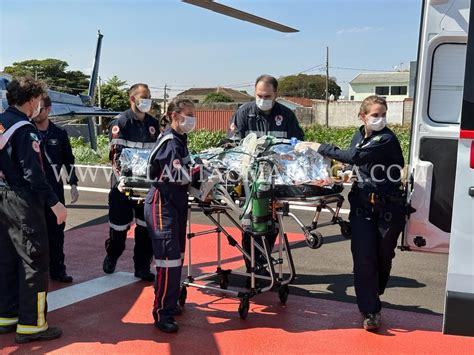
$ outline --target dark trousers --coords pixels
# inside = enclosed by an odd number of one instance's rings
[[[48,239],[44,214],[45,204],[29,191],[22,191],[0,190],[0,326],[17,324],[17,332],[25,334],[35,333],[46,330],[48,326],[46,321],[47,309],[46,299],[49,279],[48,272],[49,255],[48,250]]]
[[[359,310],[363,313],[375,313],[380,311],[382,306],[379,296],[384,293],[389,278],[398,238],[405,225],[405,213],[402,204],[377,202],[372,206],[369,202],[368,194],[350,192],[349,197],[350,207],[350,223],[352,232],[351,245],[354,267],[354,282]]]
[[[66,273],[64,246],[64,235],[65,223],[58,225],[57,220],[55,215],[49,207],[45,207],[45,216],[49,241],[49,256],[50,254],[49,271],[51,276],[59,276]],[[54,191],[61,203],[65,204],[64,191],[63,183],[51,182],[50,183]]]
[[[144,219],[144,209],[143,204],[130,199],[123,194],[116,188],[112,188],[109,194],[109,237],[105,243],[105,248],[108,256],[112,261],[117,261],[125,249],[126,243],[127,233],[135,217],[136,225],[134,235],[135,239],[134,254],[133,258],[135,271],[149,271],[153,253],[152,248],[151,240],[148,233]]]
[[[187,191],[181,187],[170,187],[164,186],[157,188],[151,188],[146,198],[145,207],[145,217],[149,232],[152,238],[153,248],[157,273],[155,281],[155,298],[152,313],[155,321],[161,321],[166,322],[173,319],[174,311],[178,301],[180,289],[182,266],[186,244],[186,228],[188,212],[188,202]]]

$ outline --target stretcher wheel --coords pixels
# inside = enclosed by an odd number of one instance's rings
[[[229,284],[229,279],[227,275],[228,274],[222,274],[220,279],[220,283],[219,284],[221,289],[227,289]]]
[[[309,247],[313,249],[317,249],[321,247],[323,243],[323,237],[321,233],[316,230],[312,230],[314,231],[307,232],[306,235],[306,242]]]
[[[243,297],[245,298],[242,298],[238,309],[239,315],[241,319],[246,319],[249,309],[249,298],[246,296]]]
[[[185,305],[186,300],[187,296],[187,288],[186,286],[182,286],[180,291],[179,300],[179,304],[181,307]]]
[[[349,222],[345,221],[342,221],[338,224],[340,224],[340,229],[342,236],[343,236],[347,239],[351,239],[351,227]]]
[[[288,285],[283,285],[279,287],[278,293],[279,299],[282,304],[286,304],[288,297],[289,293],[289,289]]]

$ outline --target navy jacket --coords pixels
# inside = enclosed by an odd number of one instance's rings
[[[400,171],[404,166],[404,160],[399,141],[395,134],[387,127],[378,132],[373,132],[369,137],[365,138],[365,130],[362,125],[353,136],[350,148],[347,150],[342,150],[335,146],[330,144],[321,144],[318,152],[324,156],[332,158],[341,162],[353,165],[354,176],[358,176],[357,187],[367,192],[374,192],[379,194],[390,193],[399,190],[401,184],[400,179],[401,174]]]
[[[159,121],[150,115],[146,114],[143,121],[138,120],[132,110],[130,109],[118,115],[111,123],[109,127],[109,133],[110,147],[109,158],[112,162],[113,175],[112,176],[112,186],[116,185],[121,172],[120,161],[119,159],[123,148],[127,147],[131,148],[152,149],[155,145],[155,143],[160,132],[160,128]]]
[[[58,126],[50,121],[46,131],[38,131],[44,151],[44,160],[49,163],[45,165],[46,175],[51,185],[56,184],[62,184],[62,180],[57,177],[64,165],[68,178],[67,183],[71,185],[77,185],[78,180],[76,175],[74,166],[75,160],[67,132],[64,128]]]
[[[151,171],[151,179],[156,180],[154,184],[156,186],[166,183],[172,186],[178,187],[178,189],[187,191],[187,186],[191,181],[191,174],[189,168],[190,159],[187,144],[187,134],[181,135],[171,128],[166,128],[157,141],[157,149],[152,154],[153,159]],[[165,140],[161,145],[160,144],[161,140]]]
[[[25,121],[29,123],[17,129],[6,143],[4,147],[0,151],[0,169],[11,190],[16,191],[23,191],[27,190],[34,195],[38,195],[50,208],[59,202],[58,198],[47,181],[45,174],[43,158],[41,152],[37,128],[29,122],[28,117],[23,113],[14,107],[10,106],[3,114],[0,114],[0,138],[7,133],[12,126],[21,121]]]
[[[257,107],[256,102],[252,101],[243,105],[237,110],[232,119],[228,134],[228,138],[233,139],[243,139],[250,133],[256,133],[258,138],[264,135],[270,135],[277,138],[290,138],[295,137],[299,140],[304,140],[304,133],[300,126],[294,113],[287,107],[277,102],[276,101],[270,113],[267,115]]]

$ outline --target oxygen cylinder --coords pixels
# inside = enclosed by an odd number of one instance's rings
[[[268,230],[268,219],[270,203],[270,200],[268,196],[270,185],[262,181],[255,182],[256,186],[256,192],[252,199],[252,215],[253,219],[252,226],[252,231],[256,233],[266,233]]]

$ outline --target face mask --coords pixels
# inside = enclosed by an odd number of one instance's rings
[[[179,125],[180,128],[183,133],[187,134],[194,130],[194,129],[196,125],[196,118],[191,116],[181,116],[184,117],[184,121],[180,122]]]
[[[32,114],[30,118],[32,119],[38,116],[41,111],[41,99],[38,103],[38,104],[35,110]]]
[[[256,98],[256,104],[259,109],[263,111],[268,111],[272,109],[273,105],[273,100],[268,100]]]
[[[136,104],[137,109],[141,112],[144,113],[150,112],[152,101],[151,99],[138,99],[138,104]]]
[[[382,130],[386,125],[386,117],[384,116],[382,117],[369,117],[367,121],[367,129],[371,131],[377,131],[375,132]]]

